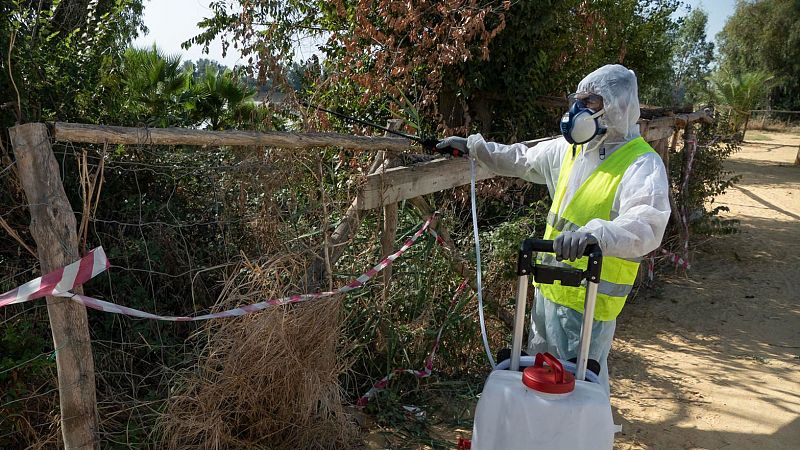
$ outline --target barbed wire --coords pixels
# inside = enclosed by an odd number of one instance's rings
[[[16,161],[14,161],[8,165],[0,171],[0,176],[2,176],[7,172],[11,170],[11,168],[15,166],[16,165]]]
[[[327,262],[322,252],[341,217],[354,198],[358,178],[364,175],[368,161],[328,152],[298,154],[286,152],[261,158],[246,156],[238,163],[215,154],[201,153],[194,155],[167,154],[158,146],[128,146],[118,155],[101,147],[54,143],[62,179],[78,223],[88,223],[79,238],[83,252],[96,245],[104,245],[111,263],[109,272],[85,285],[85,290],[101,299],[155,313],[186,314],[217,310],[224,306],[224,284],[241,273],[263,271],[261,282],[270,284],[272,292],[304,292],[306,269],[316,260]],[[97,402],[102,418],[100,434],[106,441],[130,444],[124,434],[128,422],[151,430],[171,392],[175,374],[193,368],[206,349],[203,332],[221,325],[173,324],[91,312],[89,317],[97,383]],[[362,213],[369,218],[357,237],[337,246],[344,247],[347,257],[328,267],[328,285],[357,274],[380,253],[377,236],[381,233],[381,218],[373,213]],[[0,413],[22,403],[32,427],[43,434],[52,429],[53,420],[45,420],[57,406],[55,391],[44,385],[32,394],[0,406]],[[55,353],[44,350],[0,370],[18,373]],[[19,322],[47,304],[42,302],[13,311],[2,324]],[[432,268],[421,262],[417,267],[395,268],[396,277],[416,277]],[[356,309],[363,309],[375,301],[369,289],[354,296]],[[433,316],[426,313],[414,321],[413,332],[424,337],[424,325]],[[33,206],[22,203],[1,214],[17,219],[21,210]],[[32,268],[5,275],[8,283],[37,270]],[[139,160],[128,160],[127,150],[137,151]],[[101,188],[81,185],[94,178]],[[31,384],[42,380],[40,374],[30,379]],[[414,227],[408,222],[398,235]],[[369,372],[361,368],[358,373],[367,378]]]
[[[244,266],[264,264],[278,252],[293,250],[308,259],[324,245],[324,236],[332,226],[322,229],[315,223],[314,212],[321,211],[318,195],[311,192],[285,192],[289,178],[314,180],[314,173],[300,174],[317,164],[291,164],[292,158],[323,159],[323,153],[289,154],[253,154],[237,157],[231,149],[206,149],[190,156],[186,150],[146,145],[109,147],[52,143],[60,173],[78,223],[88,223],[81,239],[92,245],[104,245],[112,258],[110,272],[99,282],[88,282],[86,289],[110,302],[138,306],[154,312],[166,310],[183,314],[214,309],[224,280]],[[173,372],[193,362],[198,352],[198,341],[186,342],[186,337],[200,328],[192,324],[163,324],[92,312],[89,317],[92,330],[98,391],[98,408],[103,411],[103,421],[126,420],[131,413],[161,414],[153,405],[165,402]],[[52,381],[30,389],[30,393],[0,404],[0,412],[22,404],[32,430],[51,430],[52,421],[42,420],[52,411],[39,409],[54,404],[56,391]],[[4,308],[3,326],[25,321],[47,304],[42,301],[27,305]],[[0,368],[0,375],[27,372],[26,368],[55,355],[56,351],[46,349]],[[1,274],[3,285],[31,277],[38,269],[38,262],[31,260],[32,266]],[[23,200],[3,208],[0,216],[19,221],[22,211],[46,204],[29,204]],[[328,196],[332,206],[349,204],[350,187]],[[122,443],[126,438],[114,429],[103,430],[103,439]],[[93,178],[110,190],[88,189],[80,184]],[[0,169],[0,179],[11,176],[14,162]],[[140,425],[152,427],[152,419],[137,418]],[[146,406],[142,396],[161,398]],[[290,286],[299,280],[275,279]],[[281,208],[271,207],[278,195]],[[34,375],[27,383],[41,379]]]

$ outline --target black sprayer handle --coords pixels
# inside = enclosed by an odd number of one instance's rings
[[[518,262],[518,275],[525,275],[532,272],[535,265],[533,253],[554,253],[554,241],[530,238],[524,240],[520,246]],[[591,244],[586,247],[583,255],[589,257],[587,269],[581,276],[595,283],[599,282],[602,265],[602,252],[598,244]]]
[[[518,369],[519,363],[518,353],[521,349],[522,329],[524,323],[525,295],[527,291],[527,281],[528,275],[532,275],[534,280],[538,285],[558,283],[562,286],[579,287],[585,284],[584,314],[580,337],[576,375],[576,379],[584,380],[587,366],[591,337],[591,329],[593,321],[602,265],[602,252],[599,246],[595,244],[587,246],[583,254],[589,258],[586,270],[566,264],[557,265],[539,264],[535,262],[534,252],[554,253],[554,242],[550,240],[543,240],[530,238],[523,241],[518,252],[518,293],[516,305],[511,366],[512,370]]]
[[[423,138],[420,142],[423,148],[432,152],[438,152],[437,148],[436,150],[436,145],[440,142],[438,139],[432,138]]]

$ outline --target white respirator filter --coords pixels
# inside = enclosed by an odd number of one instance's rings
[[[604,112],[603,108],[598,113],[586,108],[581,103],[577,101],[569,111],[562,116],[560,127],[562,133],[567,141],[571,144],[584,144],[590,141],[596,136],[605,133],[606,129],[600,126],[598,119]]]

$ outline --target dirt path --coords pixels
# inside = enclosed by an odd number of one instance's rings
[[[741,233],[713,239],[696,252],[688,277],[676,276],[664,280],[657,289],[626,307],[620,319],[611,359],[612,400],[617,422],[623,424],[623,433],[617,435],[617,449],[800,449],[800,249],[800,166],[793,165],[800,143],[800,135],[748,132],[748,142],[727,166],[743,176],[741,182],[717,201],[731,208],[726,217],[740,219]]]

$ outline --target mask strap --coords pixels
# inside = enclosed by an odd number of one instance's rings
[[[607,137],[607,135],[603,134],[597,142],[597,143],[592,145],[592,149],[602,146]],[[601,160],[605,158],[605,153],[603,148],[601,148],[601,152],[600,157]]]
[[[603,135],[603,139],[599,142],[602,142],[607,137],[606,134],[608,130],[606,127],[598,127],[597,134],[598,135]],[[592,120],[597,118],[605,113],[605,109],[604,108],[591,115]]]
[[[590,116],[593,120],[594,119],[605,113],[605,112],[604,108],[596,112]]]

